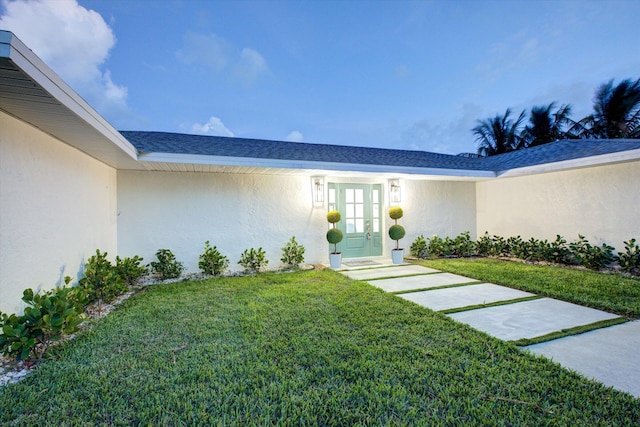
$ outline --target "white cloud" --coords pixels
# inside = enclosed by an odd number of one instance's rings
[[[192,131],[199,133],[221,136],[233,137],[234,133],[228,129],[218,117],[211,116],[208,121],[204,124],[199,124],[197,123],[192,126]]]
[[[3,0],[4,13],[0,18],[0,28],[11,31],[31,49],[66,82],[84,97],[102,114],[113,113],[116,117],[130,115],[127,105],[127,88],[113,83],[109,70],[101,71],[116,40],[112,30],[99,13],[80,6],[76,0],[22,0],[10,1]]]
[[[235,78],[248,85],[253,83],[263,74],[268,73],[268,68],[265,60],[261,54],[254,50],[249,48],[243,48],[239,59],[233,73]]]
[[[302,133],[296,130],[293,130],[286,136],[285,141],[296,142],[302,142],[304,141],[304,137]]]
[[[214,34],[199,34],[188,31],[183,38],[183,47],[176,52],[176,57],[186,65],[195,66],[200,66],[219,73],[224,73],[232,79],[251,86],[260,76],[270,73],[266,60],[257,50],[249,48],[238,49],[225,39]]]

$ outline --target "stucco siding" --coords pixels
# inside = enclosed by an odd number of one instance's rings
[[[116,170],[57,140],[35,128],[0,111],[0,310],[7,312],[20,311],[23,306],[20,299],[25,288],[48,289],[63,283],[64,276],[69,275],[76,281],[83,269],[84,262],[98,247],[114,256],[117,248],[117,219]]]
[[[119,253],[124,256],[141,255],[146,263],[155,260],[155,252],[161,248],[169,248],[190,272],[197,272],[199,257],[207,240],[230,259],[230,270],[242,269],[237,263],[244,249],[263,247],[272,268],[281,265],[281,249],[292,236],[306,248],[305,262],[324,262],[328,257],[328,246],[325,240],[326,224],[324,208],[313,208],[311,197],[311,181],[309,177],[269,175],[130,171],[120,170],[118,174],[118,187],[119,218],[118,237]]]
[[[531,237],[555,240],[556,234],[560,234],[570,241],[576,240],[579,234],[585,235],[592,243],[600,244],[604,242],[622,250],[624,241],[632,237],[640,238],[640,191],[638,187],[640,180],[640,161],[529,176],[499,179],[477,183],[477,229],[479,233],[487,232],[505,237],[519,235],[527,239]]]
[[[403,190],[403,203],[399,203],[403,209],[404,215],[401,221],[407,232],[402,242],[408,255],[408,249],[415,238],[422,234],[427,238],[434,235],[454,237],[463,232],[469,231],[473,239],[476,234],[476,199],[475,182],[420,181],[406,180],[402,182]]]

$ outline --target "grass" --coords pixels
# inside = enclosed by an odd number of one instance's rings
[[[611,312],[632,318],[640,318],[640,279],[625,277],[618,274],[605,274],[591,271],[565,268],[558,266],[535,265],[487,258],[429,259],[416,262],[422,265],[440,270],[454,273],[477,279],[575,303]]]
[[[262,274],[254,277],[222,278],[149,287],[75,339],[60,346],[27,379],[0,389],[0,425],[157,425],[326,425],[330,426],[373,425],[637,425],[640,421],[640,400],[581,377],[543,358],[534,356],[434,312],[327,270],[284,274]]]

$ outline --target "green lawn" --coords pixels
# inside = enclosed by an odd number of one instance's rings
[[[415,261],[422,265],[496,284],[504,285],[545,296],[556,298],[634,318],[640,317],[640,279],[624,277],[618,274],[605,274],[592,271],[566,268],[558,266],[549,266],[529,264],[515,261],[506,261],[489,258],[452,258]]]
[[[0,389],[0,425],[171,425],[511,425],[638,425],[640,421],[640,400],[582,378],[545,359],[535,357],[448,318],[328,270],[283,274],[262,274],[254,277],[226,278],[153,286],[133,297],[112,314],[96,322],[93,329],[60,347],[24,381]]]

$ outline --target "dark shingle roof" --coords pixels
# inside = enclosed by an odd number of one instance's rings
[[[121,131],[122,135],[142,153],[159,153],[265,159],[276,160],[375,165],[422,168],[448,169],[486,171],[501,171],[517,168],[631,150],[640,149],[640,140],[565,140],[487,158],[475,158],[419,151],[400,150],[291,142],[227,137],[139,131]]]

